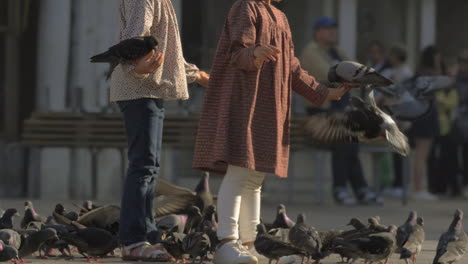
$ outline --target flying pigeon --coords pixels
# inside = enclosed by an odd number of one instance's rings
[[[19,214],[16,209],[12,208],[8,209],[7,209],[0,219],[0,229],[12,229],[13,227],[13,217],[18,217],[19,215]]]
[[[335,83],[336,82],[341,83],[345,83],[360,84],[364,87],[369,86],[388,86],[393,84],[393,82],[380,74],[370,67],[360,64],[356,62],[348,61],[343,61],[330,68],[328,74],[328,78],[329,82]]]
[[[269,259],[269,264],[274,260],[279,261],[280,258],[284,256],[289,256],[294,255],[305,256],[307,252],[291,244],[282,241],[278,238],[267,233],[264,225],[260,223],[257,227],[257,231],[258,231],[256,239],[254,242],[254,245],[257,252],[262,255]]]
[[[295,246],[303,250],[306,254],[309,263],[311,257],[315,257],[315,259],[320,259],[320,255],[322,248],[322,244],[321,239],[317,231],[313,228],[305,223],[305,214],[299,214],[297,218],[296,224],[292,227],[289,233],[289,241]]]
[[[448,264],[457,263],[464,255],[468,248],[468,237],[464,231],[462,222],[463,220],[463,212],[458,208],[455,213],[454,217],[447,231],[441,235],[437,246],[436,255],[433,261],[433,264]]]
[[[387,114],[377,107],[372,90],[369,90],[366,96],[369,102],[366,102],[360,98],[353,96],[350,101],[352,106],[344,112],[328,113],[314,115],[309,118],[305,125],[305,130],[313,141],[323,144],[331,144],[351,142],[363,142],[381,138],[384,138],[393,149],[401,155],[408,156],[410,149],[407,137],[400,131],[395,121]]]
[[[124,40],[117,44],[109,48],[106,52],[98,54],[90,58],[92,63],[110,63],[110,69],[106,77],[109,79],[113,71],[118,64],[123,62],[126,63],[130,63],[135,61],[141,58],[149,53],[156,48],[158,44],[157,40],[151,36],[147,36],[143,37],[136,37]]]

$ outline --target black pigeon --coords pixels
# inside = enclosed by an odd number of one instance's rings
[[[192,262],[193,264],[198,256],[200,259],[200,264],[205,259],[211,247],[210,242],[208,235],[202,232],[193,232],[188,234],[183,238],[182,247],[183,251],[188,254],[192,257]]]
[[[368,103],[358,97],[353,96],[350,101],[351,107],[342,112],[328,113],[314,115],[309,118],[305,125],[305,129],[311,140],[319,144],[333,144],[351,142],[364,142],[381,138],[384,138],[395,151],[404,156],[408,156],[410,149],[407,137],[400,131],[396,123],[392,118],[377,107],[372,90],[367,95]]]
[[[113,205],[106,205],[93,210],[79,217],[78,223],[87,227],[94,227],[104,229],[110,232],[115,235],[119,232],[120,216],[120,207]]]
[[[330,230],[326,231],[319,231],[320,241],[321,239],[322,247],[320,253],[317,259],[323,259],[327,257],[331,254],[333,253],[334,241],[334,240],[338,238],[342,231],[336,230]]]
[[[197,229],[195,230],[198,232],[202,232],[206,233],[209,237],[210,238],[211,246],[210,251],[213,253],[220,242],[218,238],[217,233],[218,225],[216,219],[216,206],[214,205],[210,205],[205,209],[202,220]]]
[[[188,216],[186,215],[178,215],[172,214],[159,218],[161,219],[157,219],[156,224],[157,229],[165,233],[182,232],[184,232]]]
[[[118,243],[117,238],[108,231],[103,229],[92,227],[87,228],[66,234],[61,235],[62,239],[71,245],[75,246],[80,254],[84,256],[89,262],[89,257],[104,257],[110,253],[118,247]]]
[[[57,233],[54,229],[48,228],[38,231],[33,233],[24,238],[21,246],[19,250],[19,257],[22,258],[26,257],[31,255],[40,249],[46,241],[54,239],[58,239]]]
[[[1,240],[0,242],[0,262],[4,262],[11,261],[16,264],[20,263],[17,249],[11,246],[5,245]]]
[[[67,212],[65,208],[62,204],[60,204],[60,203],[56,205],[55,208],[54,212],[63,216],[72,221],[77,221],[79,217],[78,213],[71,211],[72,212]],[[59,219],[54,219],[60,224],[66,224],[60,222]]]
[[[171,214],[186,214],[189,207],[194,205],[203,210],[214,203],[214,198],[209,187],[209,173],[204,173],[202,178],[201,178],[194,191],[172,184],[166,180],[159,178],[156,180],[155,201],[154,205],[155,217],[160,217]]]
[[[16,209],[12,208],[8,209],[7,209],[0,219],[0,229],[12,229],[13,227],[13,217],[18,217],[19,215],[19,214]]]
[[[195,230],[200,224],[202,220],[202,216],[200,210],[197,206],[190,206],[187,210],[187,217],[188,215],[187,221],[185,227],[184,233],[188,234],[189,233]]]
[[[297,218],[296,224],[292,227],[289,233],[289,240],[292,244],[301,249],[306,253],[306,256],[309,262],[311,257],[315,257],[315,259],[320,259],[320,253],[322,249],[322,244],[321,239],[317,231],[313,228],[305,223],[305,214],[299,214]]]
[[[264,256],[269,259],[269,264],[274,260],[278,261],[281,257],[293,255],[305,256],[307,252],[291,244],[282,241],[278,238],[267,233],[264,225],[260,223],[257,227],[257,231],[258,231],[256,239],[254,243],[255,248],[258,253]]]
[[[136,60],[141,58],[149,53],[156,48],[158,44],[157,40],[152,36],[147,36],[143,37],[136,37],[121,41],[121,42],[111,47],[105,52],[91,57],[91,63],[110,63],[110,69],[107,75],[107,79],[109,79],[115,67],[120,63],[130,63]]]
[[[277,207],[277,212],[276,217],[272,225],[272,228],[292,228],[292,225],[293,227],[295,223],[287,216],[286,211],[286,206],[282,204],[279,204]]]
[[[55,229],[57,233],[58,239],[53,239],[46,241],[43,245],[40,250],[40,257],[42,254],[47,257],[50,256],[50,252],[52,249],[56,249],[60,251],[64,257],[71,257],[71,251],[69,245],[65,240],[61,239],[62,235],[64,235],[77,230],[75,227],[68,225],[44,225],[43,228],[50,228]]]
[[[183,260],[181,261],[185,261],[183,257],[185,253],[184,251],[183,244],[184,239],[186,235],[182,233],[175,232],[175,233],[170,234],[166,239],[162,240],[162,244],[169,254],[173,257],[178,261]]]
[[[160,244],[164,241],[163,240],[167,238],[167,233],[160,230],[154,230],[147,233],[146,236],[147,241],[152,245]]]
[[[436,255],[433,261],[433,264],[449,264],[456,263],[463,258],[464,255],[468,248],[468,238],[463,228],[463,212],[458,208],[455,213],[454,217],[447,231],[441,235],[437,246],[437,250]]]

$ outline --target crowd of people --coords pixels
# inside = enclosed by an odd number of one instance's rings
[[[449,195],[453,197],[462,196],[468,199],[468,143],[467,139],[468,107],[468,50],[460,52],[456,64],[447,67],[443,56],[436,46],[428,46],[420,53],[415,71],[409,66],[407,50],[400,44],[393,44],[388,50],[380,41],[372,41],[368,46],[366,64],[397,84],[421,76],[453,76],[457,83],[451,88],[439,92],[431,99],[433,106],[427,115],[413,121],[397,120],[400,128],[409,138],[413,152],[411,162],[411,198],[419,200],[437,200],[441,196]],[[358,155],[359,149],[358,144],[346,144],[333,147],[332,152],[333,196],[337,203],[345,205],[382,203],[380,196],[371,190],[366,182]],[[303,68],[320,81],[327,81],[327,69],[341,61],[348,60],[346,53],[337,47],[337,23],[332,17],[320,17],[315,23],[313,40],[305,47],[300,58]],[[394,176],[392,185],[385,186],[381,194],[385,196],[400,197],[403,193],[403,157],[393,153],[392,158]],[[340,99],[320,108],[307,105],[307,113],[311,115],[325,111],[342,111],[348,104],[350,92]],[[379,104],[385,104],[385,97],[376,93],[376,99]],[[351,186],[354,195],[347,189],[348,182]]]

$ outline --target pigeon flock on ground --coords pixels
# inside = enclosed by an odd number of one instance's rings
[[[398,254],[405,263],[415,263],[425,241],[424,220],[415,211],[411,211],[406,221],[400,226],[382,224],[383,220],[378,216],[371,216],[366,223],[357,218],[350,219],[347,230],[318,230],[309,224],[304,214],[299,214],[295,222],[288,216],[284,205],[280,204],[277,208],[275,220],[267,222],[262,218],[257,228],[258,233],[254,243],[255,249],[271,263],[285,256],[297,256],[302,259],[302,263],[317,263],[333,254],[340,256],[343,263],[354,263],[359,260],[363,260],[365,264],[374,263],[387,263],[392,254]],[[114,250],[119,246],[118,239],[120,207],[112,205],[97,206],[90,201],[86,201],[81,205],[76,205],[79,212],[67,211],[62,204],[57,204],[48,218],[37,213],[32,203],[27,200],[20,225],[17,229],[13,224],[13,217],[19,217],[18,211],[13,208],[4,211],[0,218],[0,262],[24,263],[23,258],[36,254],[38,258],[62,257],[66,259],[73,259],[72,252],[77,252],[89,262],[114,254]],[[157,200],[162,202],[155,207],[157,230],[148,233],[148,241],[153,244],[162,244],[178,263],[209,261],[220,242],[216,236],[217,226],[216,199],[211,193],[209,183],[209,175],[205,173],[194,191],[174,185],[163,179],[158,179],[156,183],[160,185],[155,194]],[[452,264],[460,260],[468,248],[468,238],[463,229],[463,212],[457,209],[447,231],[441,234],[433,264]],[[60,252],[60,256],[53,255],[55,251]]]

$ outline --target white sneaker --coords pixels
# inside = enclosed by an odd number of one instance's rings
[[[421,192],[416,192],[412,194],[412,198],[416,200],[434,201],[435,201],[439,200],[438,196],[432,194],[426,191],[419,191]]]
[[[213,261],[214,264],[258,264],[258,259],[254,256],[238,241],[231,241],[223,244],[219,247],[216,250]]]
[[[291,264],[295,263],[296,259],[294,256],[284,256],[279,259],[279,264]],[[256,251],[254,247],[250,248],[252,249],[249,249],[250,254],[256,257],[258,258],[256,259],[263,261],[268,260],[266,257],[260,254]]]

